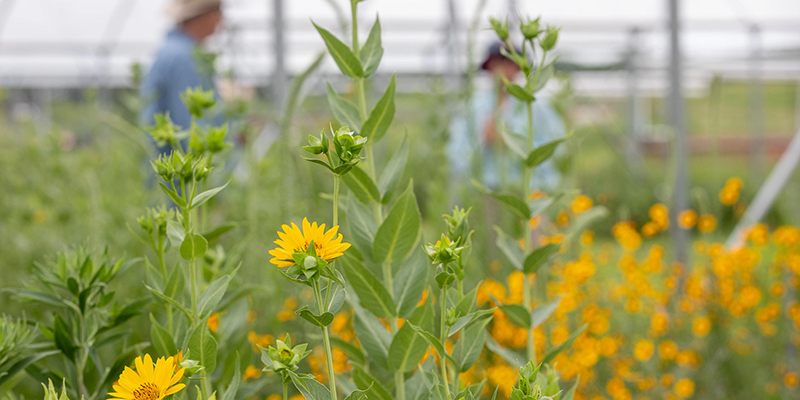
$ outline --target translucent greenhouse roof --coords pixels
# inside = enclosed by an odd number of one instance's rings
[[[10,87],[77,87],[89,85],[125,85],[132,63],[139,62],[147,65],[165,33],[173,25],[163,11],[171,0],[0,0],[0,85]],[[690,71],[746,74],[748,57],[755,43],[760,43],[765,60],[763,69],[774,76],[799,78],[800,71],[800,0],[682,0],[684,54]],[[523,15],[542,16],[545,23],[563,26],[560,48],[563,61],[591,67],[618,64],[629,50],[632,29],[638,28],[640,33],[636,41],[642,69],[662,69],[666,59],[666,0],[560,0],[554,1],[488,0],[480,15],[476,54],[480,58],[494,35],[486,29],[486,17],[508,15],[512,6]],[[383,29],[384,59],[379,72],[397,71],[402,74],[425,74],[463,71],[467,64],[465,55],[466,31],[474,17],[479,0],[368,0],[359,6],[362,35],[366,34],[376,14],[380,14]],[[221,53],[220,66],[244,82],[267,84],[276,57],[273,51],[273,0],[227,0],[225,4],[226,24],[208,45]],[[337,13],[349,14],[349,0],[283,0],[286,31],[286,66],[291,74],[302,70],[324,46],[311,24],[311,19],[346,39],[350,36],[341,34]],[[457,33],[455,41],[447,40],[452,20]],[[326,72],[335,72],[335,65],[329,59],[323,67]],[[759,36],[750,35],[750,27],[759,26]]]

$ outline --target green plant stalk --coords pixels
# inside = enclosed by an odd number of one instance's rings
[[[168,279],[165,266],[164,259],[164,249],[163,240],[159,240],[159,245],[156,247],[154,244],[154,248],[156,252],[162,274],[165,287],[168,283]],[[168,330],[171,336],[173,333],[173,323],[172,306],[169,302],[166,305],[168,325]]]
[[[323,338],[323,344],[326,355],[327,366],[328,372],[329,388],[332,400],[336,400],[337,396],[335,378],[335,372],[333,368],[332,352],[328,327],[326,326],[321,327]],[[318,308],[318,312],[321,314],[325,312],[326,305],[323,302],[319,281],[319,277],[313,278],[313,287]]]
[[[525,273],[523,283],[523,298],[524,306],[529,312],[532,310],[531,303],[531,286],[528,274]],[[534,328],[528,329],[527,346],[527,353],[528,359],[536,363],[536,356],[534,338]],[[527,102],[528,132],[528,142],[532,150],[533,142],[534,135],[532,102]],[[530,182],[531,168],[524,165],[523,182],[523,201],[527,202],[530,190]],[[523,230],[525,234],[525,252],[530,251],[533,247],[532,238],[532,234],[528,220],[523,221]]]
[[[441,307],[440,340],[445,354],[440,354],[440,370],[442,379],[442,383],[445,390],[446,400],[451,400],[446,363],[446,349],[445,345],[447,337],[446,312],[446,296],[447,286],[443,285],[441,292]],[[447,266],[443,265],[443,266],[446,271]]]
[[[282,387],[283,385],[283,400],[288,400],[288,383],[285,382],[285,379],[281,379],[283,380]]]

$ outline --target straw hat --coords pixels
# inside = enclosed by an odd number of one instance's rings
[[[223,0],[173,0],[172,4],[167,8],[167,13],[178,22],[182,22],[198,16],[210,10],[221,6]]]

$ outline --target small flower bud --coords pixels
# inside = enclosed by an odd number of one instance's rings
[[[490,24],[491,28],[495,31],[499,38],[503,41],[507,40],[509,36],[509,26],[507,20],[500,21],[499,19],[494,18],[490,18]]]
[[[539,43],[544,51],[548,51],[552,49],[555,45],[557,41],[560,30],[560,28],[548,27],[545,38]]]
[[[197,118],[203,118],[205,111],[216,104],[213,91],[204,91],[200,86],[195,88],[188,88],[185,92],[181,94],[181,98],[191,115]]]
[[[520,28],[521,32],[526,39],[532,39],[538,36],[542,32],[539,28],[539,22],[540,18],[537,18],[533,20],[526,21],[520,20]]]

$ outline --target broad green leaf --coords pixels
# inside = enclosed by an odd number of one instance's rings
[[[179,248],[185,237],[185,231],[183,227],[177,221],[171,220],[167,220],[167,236],[171,245],[176,248]]]
[[[212,314],[223,297],[230,281],[230,275],[225,275],[210,284],[208,288],[203,292],[198,301],[198,309],[197,311],[200,318],[203,319]]]
[[[530,218],[531,213],[527,203],[515,195],[506,193],[496,193],[486,187],[473,178],[471,181],[478,190],[494,198],[502,203],[510,211],[520,218],[526,221]]]
[[[518,326],[529,329],[531,325],[531,317],[526,307],[518,304],[503,304],[493,296],[490,295],[498,306],[507,316],[511,322]]]
[[[410,326],[404,324],[395,335],[391,344],[388,355],[388,366],[391,371],[396,371],[407,372],[414,369],[424,355],[429,345],[425,339]],[[432,320],[433,316],[433,311],[431,307],[430,302],[426,302],[424,306],[418,308],[407,322],[413,323],[417,325],[425,324]]]
[[[525,88],[517,84],[513,83],[509,81],[504,78],[505,84],[505,88],[506,92],[519,99],[526,102],[533,102],[535,99],[534,95]]]
[[[355,78],[364,77],[364,72],[360,61],[352,52],[350,48],[338,39],[328,31],[314,24],[315,27],[322,37],[331,55],[341,71],[347,76],[351,78]]]
[[[235,400],[239,387],[240,383],[242,382],[242,378],[240,368],[240,364],[238,352],[236,356],[235,368],[233,376],[228,386],[220,400]]]
[[[202,236],[209,242],[209,246],[213,246],[217,239],[224,234],[238,227],[241,224],[235,223],[227,223],[216,228],[210,231],[202,233]]]
[[[532,145],[531,141],[529,140],[527,136],[508,130],[504,123],[500,122],[500,133],[507,147],[524,160],[527,156],[527,151]]]
[[[455,365],[457,363],[450,355],[445,352],[445,349],[440,340],[431,333],[420,327],[410,322],[406,322],[403,326],[410,326],[414,330],[422,335],[423,338],[427,341],[429,345],[433,347],[440,356],[444,355],[448,359]]]
[[[424,372],[420,369],[415,372],[412,377],[405,382],[406,390],[405,389],[406,396],[406,400],[428,400],[430,391],[433,383],[427,379]]]
[[[360,390],[364,390],[368,392],[368,398],[372,400],[393,400],[393,398],[386,388],[382,385],[371,375],[359,365],[354,365],[352,377],[355,384]]]
[[[546,84],[549,80],[549,79],[553,77],[555,70],[553,63],[550,63],[539,71],[536,71],[534,83],[533,92],[535,93],[542,89]]]
[[[361,131],[361,136],[367,137],[371,141],[376,142],[380,140],[386,133],[394,117],[395,111],[395,98],[396,74],[393,74],[390,82],[384,94],[376,104],[365,122]]]
[[[462,328],[467,325],[479,319],[484,317],[491,316],[495,309],[494,308],[490,309],[480,310],[467,315],[465,315],[457,319],[451,327],[448,333],[448,337],[452,337],[456,333]]]
[[[289,375],[292,381],[295,386],[307,400],[331,400],[331,395],[327,387],[315,380],[313,376],[299,375],[295,372],[289,371]]]
[[[295,314],[301,317],[314,325],[321,327],[329,326],[333,321],[335,315],[330,312],[325,312],[318,316],[309,310],[308,306],[304,306],[296,311],[295,310]]]
[[[378,230],[373,245],[373,257],[377,263],[387,262],[392,263],[403,261],[418,241],[421,217],[413,190],[413,179],[400,197]]]
[[[407,135],[406,135],[398,148],[393,154],[391,159],[387,164],[379,178],[378,187],[382,196],[382,203],[386,204],[390,199],[400,180],[406,167],[408,155],[408,150]]]
[[[578,376],[572,386],[557,399],[560,400],[573,400],[574,398],[575,393],[580,381],[580,376]]]
[[[403,262],[393,281],[393,292],[395,297],[396,309],[395,315],[400,318],[405,318],[414,311],[424,291],[427,280],[427,276],[429,263],[427,257],[421,250],[413,251],[411,256]]]
[[[177,300],[184,293],[185,287],[185,277],[183,271],[183,269],[178,266],[174,267],[172,272],[170,275],[164,291],[164,295]]]
[[[457,365],[459,372],[466,372],[478,359],[484,346],[487,333],[486,327],[491,319],[485,319],[476,321],[470,324],[465,328],[463,333],[453,350],[453,358],[457,361]]]
[[[487,336],[485,344],[488,349],[502,358],[510,365],[516,367],[521,366],[525,358],[513,350],[502,347],[495,339],[490,336]]]
[[[169,297],[165,295],[159,291],[145,284],[145,288],[149,290],[153,294],[165,301],[169,303],[185,314],[187,318],[191,320],[195,316],[192,312],[186,308],[179,302],[174,299]]]
[[[159,354],[166,355],[174,355],[178,352],[173,338],[171,334],[155,320],[154,314],[150,314],[151,326],[151,340],[154,347]]]
[[[353,391],[348,395],[345,398],[345,400],[365,400],[369,399],[367,393],[372,389],[372,385],[369,386],[369,387],[363,390],[358,389]]]
[[[350,343],[346,342],[340,338],[336,337],[331,337],[330,339],[333,346],[337,347],[341,350],[346,354],[348,358],[360,364],[364,365],[366,362],[366,358],[364,353],[362,349],[357,347]]]
[[[214,372],[217,362],[217,343],[211,332],[207,327],[207,320],[204,319],[195,329],[189,340],[188,347],[188,357],[198,361],[204,368],[204,372],[207,376]]]
[[[534,167],[540,165],[552,156],[559,145],[567,139],[565,137],[560,139],[554,140],[535,148],[531,152],[527,157],[525,162],[528,167]]]
[[[208,243],[202,235],[190,233],[184,239],[180,246],[180,251],[181,257],[187,260],[197,259],[204,256],[207,250]]]
[[[381,197],[378,188],[369,176],[364,171],[357,167],[352,169],[351,169],[349,173],[342,176],[343,180],[357,198],[363,203],[367,205],[380,202]]]
[[[587,326],[585,323],[583,326],[571,334],[567,340],[546,354],[540,363],[546,364],[553,360],[557,355],[566,349],[570,347],[575,340],[584,332]]]
[[[328,81],[327,86],[327,95],[330,107],[334,117],[340,124],[347,126],[355,132],[361,132],[361,118],[358,109],[354,104],[337,94],[336,93]],[[322,161],[316,159],[316,161],[325,165]],[[313,161],[315,159],[308,159],[309,161]]]
[[[383,50],[381,42],[381,27],[379,18],[376,15],[376,21],[371,29],[367,39],[360,51],[359,54],[360,61],[364,71],[364,76],[367,77],[371,76],[376,70],[379,64],[383,54]]]
[[[548,319],[556,309],[560,303],[561,297],[551,302],[534,308],[530,313],[531,317],[531,327],[534,328],[538,327]]]
[[[550,243],[536,249],[526,257],[523,267],[523,271],[527,274],[536,273],[542,265],[550,259],[554,254],[558,253],[560,246],[559,244]]]
[[[365,258],[372,260],[372,249],[377,227],[372,211],[365,205],[359,201],[356,201],[351,195],[348,199],[347,221],[350,233],[351,242]],[[345,256],[350,254],[346,252]]]
[[[200,206],[210,200],[214,196],[226,187],[231,182],[229,181],[223,185],[203,192],[194,197],[191,202],[189,209],[192,209]]]
[[[185,208],[186,204],[185,200],[174,192],[163,183],[159,181],[159,184],[162,190],[169,198],[174,204],[181,208]]]
[[[359,262],[348,258],[343,264],[345,272],[349,282],[352,286],[362,306],[380,318],[390,318],[395,316],[396,308],[393,300],[381,281],[377,278]]]
[[[495,226],[495,229],[497,233],[497,239],[496,244],[498,247],[508,259],[515,268],[519,270],[523,269],[524,250],[520,246],[518,242],[509,236],[499,227]]]
[[[387,358],[389,349],[391,342],[391,335],[380,321],[370,313],[365,310],[352,299],[348,301],[354,311],[355,317],[353,324],[355,333],[361,344],[366,351],[369,357],[378,365],[385,369],[387,368]]]
[[[460,300],[456,306],[456,310],[457,314],[461,316],[465,316],[472,313],[477,309],[477,289],[481,286],[482,282],[481,280],[469,293],[465,294],[461,301]]]
[[[75,361],[75,351],[79,348],[75,344],[72,338],[72,333],[69,326],[59,314],[55,314],[55,318],[53,327],[54,341],[57,348],[62,351],[65,356],[71,360]]]

